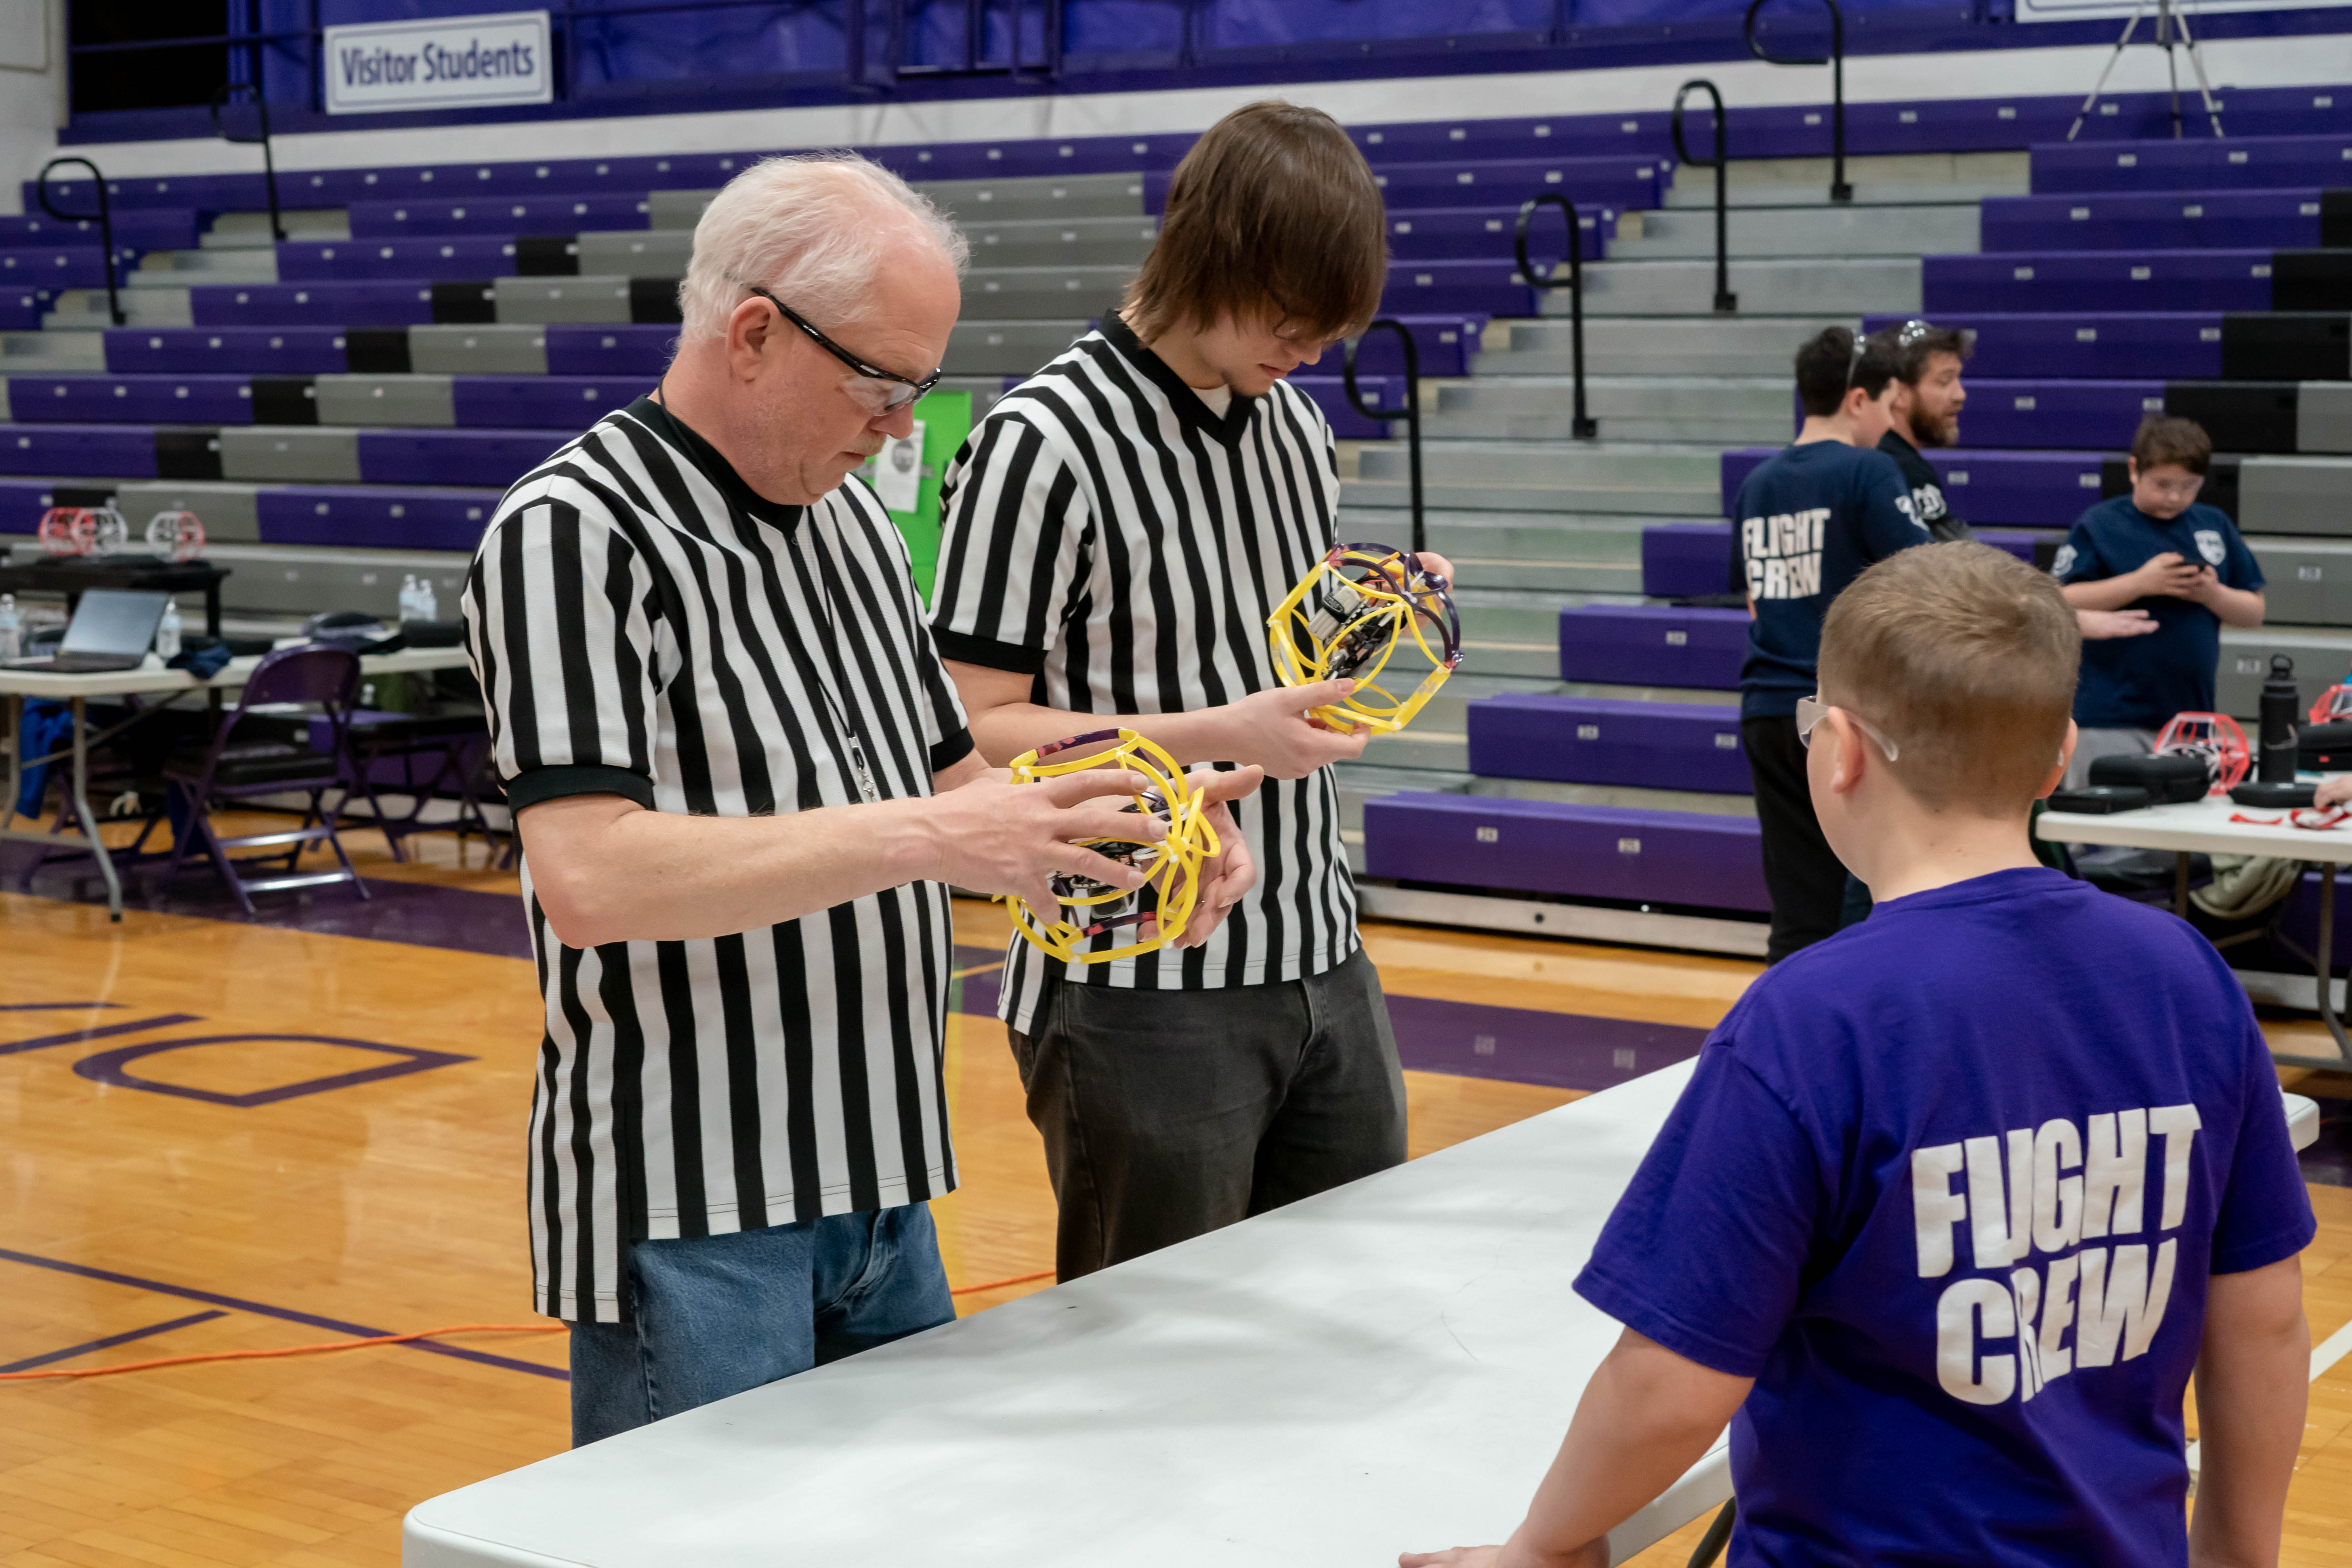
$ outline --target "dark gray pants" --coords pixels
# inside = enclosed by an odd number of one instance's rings
[[[1041,1001],[1034,1034],[1010,1033],[1032,1121],[1042,1134],[1059,1208],[1056,1269],[1066,1281],[1402,1163],[1406,1154],[1406,1105],[1402,1074],[1376,969],[1360,950],[1329,972],[1301,981],[1213,990],[1133,990],[1058,982]]]

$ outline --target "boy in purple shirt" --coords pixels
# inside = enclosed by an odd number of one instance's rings
[[[2063,771],[2080,644],[2073,613],[2050,580],[2000,551],[1958,542],[1909,549],[1871,567],[1832,605],[1821,639],[1818,693],[1800,705],[1811,795],[1830,844],[1873,891],[1873,916],[1759,976],[1705,1046],[1689,1084],[1612,1217],[1575,1288],[1626,1330],[1586,1390],[1558,1457],[1508,1544],[1402,1557],[1404,1566],[1606,1564],[1605,1533],[1685,1472],[1728,1422],[1738,1511],[1730,1564],[2070,1563],[2130,1568],[2274,1564],[2307,1392],[2299,1255],[2315,1232],[2265,1045],[2242,991],[2214,951],[2185,923],[2040,867],[2026,839],[2029,809]],[[2195,1370],[2203,1463],[2193,1530],[2187,1523],[2182,1399]]]

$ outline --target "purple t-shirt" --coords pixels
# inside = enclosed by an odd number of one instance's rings
[[[1706,1366],[1758,1381],[1730,1429],[1738,1514],[1733,1564],[2067,1563],[2139,1568],[2186,1563],[2183,1395],[2199,1348],[2209,1274],[2252,1270],[2296,1254],[2315,1233],[2269,1058],[2244,993],[2214,950],[2186,923],[2042,868],[2007,870],[1878,905],[1867,921],[1793,956],[1758,980],[1704,1047],[1692,1079],[1613,1214],[1575,1289],[1628,1327]]]

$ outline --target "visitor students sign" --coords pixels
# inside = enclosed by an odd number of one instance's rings
[[[326,106],[333,114],[550,102],[553,66],[549,14],[542,10],[327,27],[323,32],[322,71]]]

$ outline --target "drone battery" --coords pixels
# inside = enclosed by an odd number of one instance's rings
[[[2157,754],[2135,753],[2104,756],[2092,761],[2088,781],[2093,784],[2132,786],[2147,791],[2154,803],[2185,803],[2203,798],[2211,785],[2211,776],[2206,760],[2196,755],[2177,752]]]
[[[2147,789],[2127,785],[2104,784],[2055,792],[2048,799],[2050,811],[2087,815],[2106,815],[2144,808],[2152,804],[2152,797]]]
[[[2309,807],[2315,804],[2315,785],[2311,784],[2261,782],[2249,782],[2235,785],[2229,794],[2233,804],[2250,807],[2277,809]]]
[[[1308,632],[1319,643],[1328,645],[1337,637],[1342,626],[1354,619],[1366,606],[1366,597],[1350,584],[1335,575],[1328,587],[1328,595],[1308,623]]]

